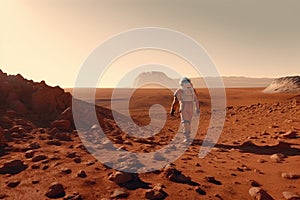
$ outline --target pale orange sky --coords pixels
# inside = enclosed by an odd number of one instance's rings
[[[10,74],[21,73],[24,77],[38,81],[44,80],[51,85],[59,85],[63,87],[73,87],[80,67],[91,51],[111,36],[130,29],[144,27],[162,27],[176,30],[193,38],[205,48],[223,76],[276,77],[290,75],[299,75],[300,53],[300,1],[296,0],[277,1],[273,0],[259,1],[238,1],[226,0],[218,1],[214,0],[206,1],[191,0],[187,1],[177,0],[109,0],[105,1],[95,0],[0,0],[0,69]],[[182,60],[176,56],[157,51],[144,51],[125,56],[117,61],[103,77],[100,86],[105,87],[113,87],[121,76],[134,66],[151,63],[160,63],[171,66],[178,71],[194,77],[195,72]]]

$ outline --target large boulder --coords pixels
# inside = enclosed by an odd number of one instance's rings
[[[23,163],[23,161],[19,160],[13,160],[5,162],[1,167],[0,165],[0,174],[17,174],[21,172],[27,168],[28,166],[28,165]]]

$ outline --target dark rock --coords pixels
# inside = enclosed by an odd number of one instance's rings
[[[7,184],[7,186],[13,188],[17,187],[20,183],[20,181],[19,180],[15,180],[13,181],[9,181]]]
[[[32,162],[38,162],[44,160],[48,158],[47,156],[42,154],[43,155],[38,155],[32,158]]]
[[[195,191],[201,195],[206,195],[206,193],[204,189],[203,189],[199,186],[198,185],[195,189]]]
[[[214,178],[216,177],[210,176],[206,176],[205,179],[209,182],[217,185],[221,185],[223,184],[219,181]]]
[[[79,157],[77,157],[72,160],[76,163],[81,163],[81,158]]]
[[[191,183],[191,178],[186,176],[183,174],[182,173],[182,172],[178,170],[174,167],[170,167],[172,166],[165,168],[165,175],[170,181],[182,183]]]
[[[274,200],[274,198],[273,198],[264,190],[258,187],[253,187],[249,189],[249,193],[252,198],[256,200]]]
[[[64,168],[64,170],[63,168],[61,172],[65,174],[69,174],[73,171],[72,170],[68,168]]]
[[[29,143],[29,148],[32,149],[39,149],[41,147],[39,143],[38,142],[34,142],[30,144]]]
[[[261,184],[254,180],[249,180],[250,185],[253,187],[260,187],[261,185]]]
[[[82,170],[81,169],[77,175],[77,177],[83,178],[87,177],[87,175],[85,171]]]
[[[110,175],[108,179],[115,182],[115,183],[119,184],[123,184],[129,182],[133,180],[133,178],[132,174],[124,172],[117,172],[115,173]]]
[[[51,183],[51,184],[46,194],[47,197],[52,198],[57,198],[64,197],[65,195],[65,193],[63,185],[59,183],[55,182]]]
[[[34,164],[30,167],[33,169],[39,169],[40,167],[40,165],[38,164]]]
[[[67,153],[66,157],[71,158],[75,158],[77,156],[76,153],[77,152],[69,152],[71,153]]]
[[[25,157],[28,158],[32,158],[34,156],[35,152],[36,151],[30,150],[29,150],[25,152]]]
[[[6,162],[4,164],[0,166],[0,174],[17,174],[24,170],[29,166],[25,164],[24,165],[23,161],[19,160],[14,160]]]

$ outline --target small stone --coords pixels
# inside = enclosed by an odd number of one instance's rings
[[[209,182],[217,185],[221,185],[223,184],[219,181],[214,178],[216,177],[210,176],[206,176],[205,179]]]
[[[282,178],[291,179],[298,179],[300,176],[300,175],[299,175],[292,173],[282,173],[281,176]]]
[[[77,173],[77,177],[83,178],[87,177],[87,175],[85,171],[84,170],[80,170],[78,174]]]
[[[77,157],[72,160],[76,163],[81,163],[81,158],[79,157]]]
[[[285,191],[282,193],[285,199],[288,200],[300,200],[300,196],[298,194],[291,192]]]
[[[44,160],[48,158],[47,156],[42,154],[43,155],[38,155],[32,158],[32,162],[38,162]]]
[[[41,147],[39,143],[38,142],[34,142],[29,145],[30,149],[39,149]]]
[[[93,161],[89,161],[85,164],[88,166],[94,165],[96,163]]]
[[[32,184],[38,184],[39,182],[39,180],[32,180]]]
[[[256,200],[274,200],[274,198],[273,198],[264,190],[258,187],[253,187],[249,189],[249,193],[252,198]]]
[[[14,188],[20,184],[20,181],[19,180],[15,180],[13,181],[9,181],[7,184],[8,187]]]
[[[72,170],[68,168],[64,168],[64,170],[63,168],[61,172],[65,174],[69,174],[73,171]]]
[[[147,199],[154,200],[161,200],[168,196],[166,192],[163,191],[163,187],[160,186],[162,185],[157,185],[152,188],[154,189],[150,189],[146,190],[145,194],[145,198]]]
[[[59,183],[55,182],[51,183],[51,184],[46,194],[47,197],[52,198],[57,198],[64,197],[65,195],[65,193],[63,185]]]
[[[39,169],[40,167],[40,165],[38,164],[34,164],[30,167],[33,169]]]
[[[198,185],[195,189],[195,191],[201,195],[206,195],[206,193],[204,189],[203,189],[199,186]]]
[[[129,194],[125,189],[121,188],[119,189],[115,189],[110,197],[113,198],[125,198],[129,196]]]
[[[25,157],[28,158],[32,158],[34,156],[35,152],[36,151],[30,150],[29,150],[25,152]]]
[[[253,187],[260,187],[261,185],[261,184],[254,180],[249,180],[250,185]]]
[[[77,152],[69,152],[71,153],[67,153],[66,157],[71,158],[75,158],[77,156],[76,153]]]
[[[182,174],[182,172],[178,170],[174,167],[170,166],[171,167],[166,167],[165,175],[170,181],[182,183],[191,183],[191,178]]]
[[[42,167],[42,170],[45,170],[49,168],[49,167],[50,166],[46,165]]]
[[[124,172],[117,172],[115,173],[110,175],[108,179],[115,182],[115,183],[119,184],[123,184],[133,180],[133,178],[132,174]]]
[[[283,161],[286,156],[284,154],[278,153],[279,154],[274,154],[270,156],[271,160],[272,160],[278,163],[282,161]]]

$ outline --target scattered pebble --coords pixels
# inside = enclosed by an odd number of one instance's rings
[[[20,181],[18,180],[12,180],[14,181],[9,181],[7,184],[7,186],[13,188],[17,187],[20,183]]]
[[[73,171],[72,170],[68,168],[65,168],[60,171],[65,174],[69,174]]]
[[[77,175],[77,177],[83,178],[87,177],[87,175],[85,171],[84,170],[80,170]]]

